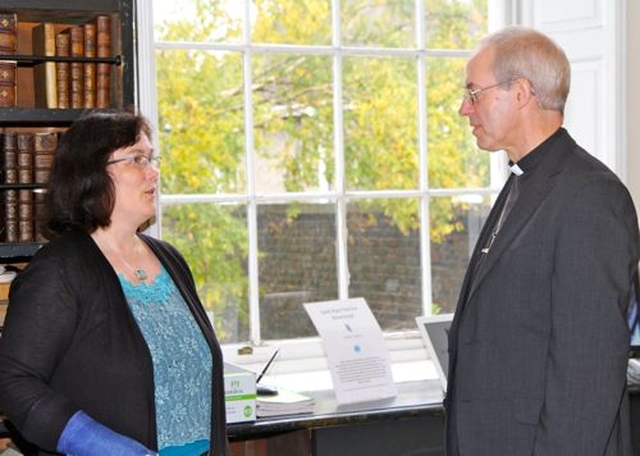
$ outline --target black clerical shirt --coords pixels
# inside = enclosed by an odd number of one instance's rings
[[[544,158],[546,154],[550,151],[553,144],[565,129],[559,128],[558,130],[524,157],[516,163],[510,162],[510,175],[486,221],[469,266],[473,274],[465,293],[469,292],[484,263],[484,259],[489,255],[493,244],[507,220],[510,212],[515,205],[520,194],[526,192],[527,180],[535,172],[535,168]]]

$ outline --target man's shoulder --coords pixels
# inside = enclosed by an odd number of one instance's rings
[[[614,182],[622,184],[618,177],[604,162],[581,146],[570,136],[568,132],[565,132],[554,145],[554,149],[553,153],[549,154],[549,166],[556,172],[562,172],[563,178],[571,182],[587,180],[602,180]]]

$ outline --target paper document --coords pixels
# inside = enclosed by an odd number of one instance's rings
[[[256,407],[256,414],[260,417],[307,413],[313,413],[316,399],[298,393],[278,388],[278,394],[266,396],[258,396]]]
[[[338,404],[345,404],[383,399],[396,396],[397,390],[392,377],[389,354],[379,325],[363,297],[354,299],[311,303],[305,303],[304,306],[320,336],[326,353]]]

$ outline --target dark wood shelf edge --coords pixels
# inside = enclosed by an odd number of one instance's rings
[[[66,126],[70,124],[84,112],[89,110],[81,109],[58,109],[36,108],[0,108],[0,127],[15,126],[26,126],[30,127],[35,126]]]
[[[63,2],[53,2],[50,0],[3,0],[2,4],[2,8],[6,10],[42,10],[58,12],[58,13],[76,10],[79,11],[97,11],[95,10],[115,11],[119,11],[119,0],[66,0]]]
[[[44,244],[35,242],[23,243],[8,243],[0,242],[0,261],[10,260],[11,263],[26,261],[30,259],[38,250]]]
[[[24,189],[45,189],[47,185],[46,184],[28,183],[17,183],[13,184],[3,183],[0,186],[0,190],[6,190],[17,189],[15,190]]]
[[[85,22],[91,19],[97,14],[105,14],[118,13],[120,10],[120,0],[65,0],[62,7],[60,2],[56,2],[49,0],[3,0],[1,7],[3,11],[10,11],[16,13],[20,22],[39,22],[50,21],[57,22],[62,13],[65,19],[65,23],[73,24]]]
[[[93,63],[105,63],[118,66],[122,64],[122,57],[118,55],[114,57],[71,57],[49,56],[27,55],[21,55],[8,54],[4,55],[0,55],[0,61],[4,61],[17,62],[21,67],[23,63],[26,66],[32,66],[38,63],[45,62]]]

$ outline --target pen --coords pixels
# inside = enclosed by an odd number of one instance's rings
[[[259,383],[262,377],[265,375],[269,368],[272,363],[278,354],[279,353],[279,349],[277,349],[272,355],[258,376],[255,383]]]

